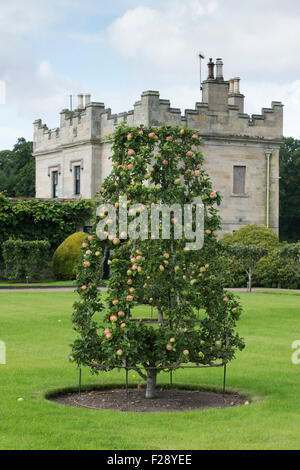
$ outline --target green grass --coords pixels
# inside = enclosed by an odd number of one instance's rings
[[[44,396],[49,391],[76,386],[78,377],[76,367],[68,362],[69,346],[73,339],[70,318],[71,310],[76,294],[72,292],[34,293],[0,292],[0,339],[7,343],[7,365],[0,365],[0,449],[300,449],[300,367],[291,363],[291,343],[300,337],[300,299],[295,295],[252,293],[239,294],[245,310],[239,323],[239,331],[246,341],[246,348],[228,368],[228,389],[241,391],[252,399],[251,404],[232,408],[172,413],[123,413],[112,411],[98,411],[81,408],[73,408],[47,401]],[[186,369],[174,373],[175,384],[222,389],[222,369]],[[124,373],[115,371],[93,376],[84,368],[83,381],[85,385],[124,384]],[[159,383],[168,383],[168,375],[160,373]],[[134,384],[140,380],[130,373],[130,382]],[[21,396],[25,401],[18,401]]]
[[[10,286],[15,287],[32,286],[30,287],[47,286],[55,287],[64,286],[71,286],[75,285],[75,281],[71,280],[67,281],[58,281],[50,279],[48,280],[37,282],[28,282],[30,283],[22,282],[4,281],[0,281],[0,287],[5,287]]]
[[[287,295],[300,295],[300,290],[283,290],[277,289],[271,290],[272,289],[268,290],[263,290],[257,291],[257,292],[265,294],[270,294]]]

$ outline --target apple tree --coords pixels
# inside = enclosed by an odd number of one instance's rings
[[[221,198],[204,169],[201,142],[197,131],[187,128],[164,126],[159,128],[131,127],[124,124],[117,128],[112,138],[112,170],[99,191],[93,230],[82,246],[82,257],[77,274],[77,288],[80,298],[74,305],[73,324],[79,336],[74,341],[72,355],[77,363],[89,366],[93,372],[109,371],[115,368],[133,369],[146,381],[146,398],[154,398],[158,372],[172,370],[192,364],[196,366],[222,365],[234,358],[236,350],[243,350],[244,342],[234,330],[242,308],[234,295],[224,290],[225,282],[222,263],[223,245],[217,241],[220,222],[216,206],[220,204]],[[99,290],[103,263],[108,250],[110,254],[110,278],[105,303]],[[151,323],[142,318],[136,318],[134,309],[138,305],[151,306],[157,313],[157,322]]]

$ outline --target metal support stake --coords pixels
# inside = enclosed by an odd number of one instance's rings
[[[126,365],[126,393],[128,399],[128,369]]]
[[[127,359],[126,360],[126,364],[125,368],[126,374],[126,394],[127,408],[127,412],[129,409],[129,402],[128,385],[128,374]]]
[[[81,394],[81,379],[82,381],[81,372],[81,365],[78,366],[79,370],[79,379],[78,390],[80,396]]]
[[[224,369],[223,384],[223,394],[225,394],[226,388],[226,364],[227,366],[226,362],[224,365]]]

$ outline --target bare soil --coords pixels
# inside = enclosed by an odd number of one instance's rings
[[[70,392],[54,396],[49,398],[50,400],[71,406],[80,407],[84,407],[92,409],[98,409],[120,411],[149,412],[181,411],[210,408],[221,408],[242,405],[250,401],[236,393],[222,393],[199,390],[191,390],[175,388],[165,389],[157,388],[157,397],[153,399],[145,399],[145,389],[128,388],[128,394],[125,389],[113,388],[115,389],[108,389],[85,391],[80,394],[77,392]]]

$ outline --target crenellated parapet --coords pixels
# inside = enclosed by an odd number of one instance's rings
[[[82,95],[79,95],[78,108],[73,111],[64,108],[60,114],[60,127],[50,129],[39,119],[34,122],[34,153],[41,153],[52,151],[60,147],[83,144],[87,142],[101,141],[106,136],[114,132],[115,127],[125,121],[131,126],[146,125],[160,126],[166,124],[192,127],[198,129],[203,137],[216,136],[234,136],[238,138],[267,139],[276,140],[282,138],[283,116],[283,105],[279,102],[273,101],[270,108],[262,108],[261,114],[244,114],[244,98],[239,89],[239,77],[224,82],[222,71],[222,63],[217,62],[219,76],[213,79],[213,70],[210,62],[209,75],[207,80],[203,82],[203,97],[202,102],[197,102],[194,109],[186,109],[183,114],[179,108],[173,108],[169,100],[161,99],[158,91],[146,91],[142,93],[140,100],[136,101],[132,110],[114,115],[102,102],[91,102],[89,98],[83,107]]]
[[[62,147],[72,145],[77,145],[99,139],[101,135],[101,125],[102,115],[110,111],[105,109],[104,104],[96,102],[87,102],[85,107],[81,107],[74,110],[63,109],[60,114],[60,128],[49,129],[40,118],[34,122],[34,153],[40,153],[47,152]]]

